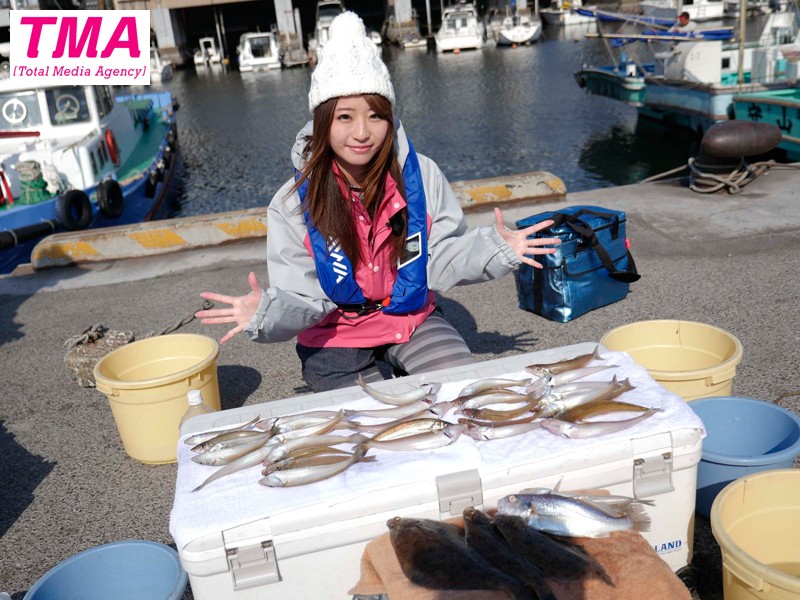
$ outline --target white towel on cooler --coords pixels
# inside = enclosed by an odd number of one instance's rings
[[[609,382],[614,374],[620,380],[628,377],[635,388],[625,394],[622,400],[663,410],[635,426],[612,434],[586,439],[566,439],[541,429],[511,438],[477,442],[464,435],[450,445],[436,450],[401,452],[370,449],[377,461],[357,463],[340,475],[309,485],[286,488],[271,488],[258,484],[262,469],[260,465],[220,478],[197,492],[191,491],[218,469],[191,462],[192,450],[180,439],[178,453],[178,469],[175,498],[170,520],[170,531],[179,549],[197,538],[266,517],[321,503],[332,506],[358,498],[363,503],[368,494],[420,482],[430,482],[435,491],[435,477],[471,469],[490,469],[494,472],[520,464],[522,457],[553,458],[580,450],[591,454],[592,448],[607,444],[611,440],[638,438],[679,429],[703,429],[702,422],[682,399],[657,384],[645,369],[636,365],[626,353],[606,352],[600,364],[618,366],[585,379]],[[455,398],[461,390],[475,378],[443,384],[437,399],[443,401]],[[364,398],[340,404],[337,408],[360,409],[387,407],[364,394]],[[516,379],[531,377],[525,371],[498,373],[497,377]],[[599,417],[605,420],[631,418],[631,413],[616,413]],[[455,423],[452,410],[444,418]],[[358,417],[358,421],[367,423],[376,421]],[[351,445],[340,447],[349,450]]]

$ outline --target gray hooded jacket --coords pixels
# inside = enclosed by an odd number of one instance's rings
[[[319,282],[313,257],[304,245],[307,232],[298,194],[290,191],[296,180],[291,179],[275,194],[268,208],[267,263],[270,287],[265,289],[258,310],[246,328],[251,340],[262,342],[276,342],[290,340],[303,330],[320,322],[337,307],[326,295]],[[427,277],[429,290],[445,291],[454,286],[486,281],[505,276],[520,262],[514,251],[501,237],[494,226],[482,226],[469,231],[459,202],[438,166],[428,158],[418,153],[421,173],[431,225],[428,243]],[[299,170],[303,164],[302,152],[312,129],[311,121],[298,134],[292,152],[293,166]],[[396,119],[396,144],[399,164],[403,167],[409,151],[407,137],[400,121]]]

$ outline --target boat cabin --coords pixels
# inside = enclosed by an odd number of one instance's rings
[[[47,185],[48,196],[68,188],[88,189],[116,171],[116,167],[129,158],[140,135],[135,129],[145,127],[135,110],[116,104],[111,86],[70,86],[58,85],[30,88],[4,79],[0,84],[0,168],[2,172],[2,186],[8,186],[14,198],[19,198],[23,191],[23,184],[31,181],[31,171],[39,173]]]

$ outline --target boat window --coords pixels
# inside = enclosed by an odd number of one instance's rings
[[[95,96],[96,102],[98,107],[99,115],[102,118],[111,112],[114,106],[114,101],[113,94],[110,87],[106,86],[94,86]]]
[[[78,86],[65,86],[46,90],[45,94],[51,123],[56,126],[63,125],[69,125],[77,123],[86,122],[90,121],[90,115],[84,89]]]
[[[95,158],[95,154],[92,150],[92,152],[89,152],[90,159],[91,161],[91,165],[92,171],[94,175],[97,175],[98,171],[97,162]]]
[[[38,103],[36,92],[31,91],[29,92],[20,92],[0,95],[0,114],[3,116],[0,119],[0,130],[8,131],[11,130],[25,130],[42,124],[42,119]]]
[[[254,57],[269,57],[272,55],[271,40],[271,36],[265,36],[263,37],[251,38],[249,41],[251,52]]]

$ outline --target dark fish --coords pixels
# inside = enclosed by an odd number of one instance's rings
[[[494,525],[490,516],[472,507],[464,509],[463,516],[465,527],[465,536],[468,547],[480,555],[495,568],[513,577],[535,591],[535,596],[540,600],[557,600],[555,594],[545,580],[545,576],[538,566],[525,559],[510,547],[500,532]]]
[[[557,541],[548,535],[528,526],[523,518],[510,515],[498,514],[493,517],[494,524],[511,548],[521,556],[539,567],[546,577],[560,581],[567,581],[595,577],[610,585],[614,585],[601,565],[578,546],[564,542]]]
[[[403,572],[411,582],[426,588],[445,590],[505,590],[516,600],[535,600],[536,596],[532,591],[524,587],[515,579],[496,569],[469,548],[459,528],[452,524],[433,520],[396,517],[386,522],[390,532],[390,539]]]

